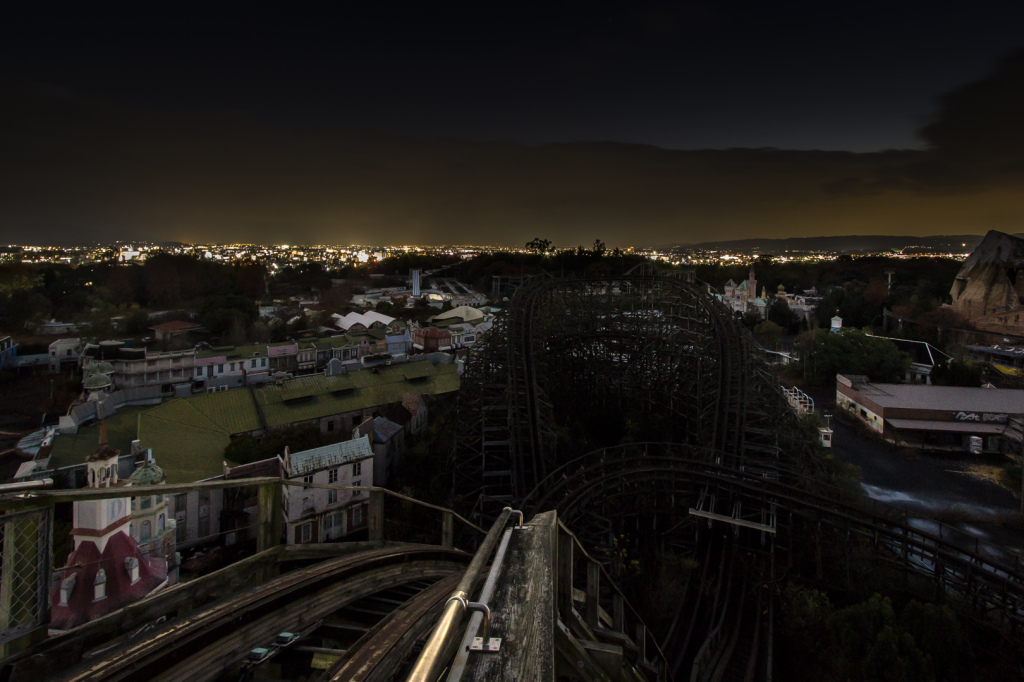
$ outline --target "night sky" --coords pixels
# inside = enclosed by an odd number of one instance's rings
[[[104,13],[91,4],[77,14],[55,7],[3,9],[0,24],[0,243],[73,243],[111,239],[304,243],[522,243],[537,235],[567,246],[602,239],[611,246],[694,242],[715,239],[853,234],[947,234],[1024,231],[1024,3],[977,3],[939,7],[924,3],[588,3],[345,3],[326,11],[290,7],[151,7]]]

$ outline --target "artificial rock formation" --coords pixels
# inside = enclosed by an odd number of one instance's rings
[[[981,330],[999,333],[1024,334],[1024,267],[1024,239],[996,231],[989,231],[958,272],[951,289],[952,307]]]

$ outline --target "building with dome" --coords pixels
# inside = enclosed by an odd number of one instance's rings
[[[168,506],[171,501],[170,496],[159,494],[137,494],[131,498],[131,517],[130,534],[143,553],[147,556],[163,559],[167,562],[169,583],[176,583],[178,562],[176,558],[175,535],[175,523],[173,509]],[[145,459],[128,478],[133,489],[164,485],[167,477],[153,459],[151,451],[146,450]]]

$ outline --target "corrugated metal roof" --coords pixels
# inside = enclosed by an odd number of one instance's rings
[[[967,434],[1001,434],[1004,430],[1006,425],[996,424],[984,424],[973,422],[952,422],[924,420],[896,419],[885,419],[886,423],[898,429],[905,430],[935,431],[948,432],[959,432]]]
[[[367,370],[329,377],[318,375],[304,378],[318,386],[318,393],[302,401],[286,402],[281,393],[282,387],[267,385],[254,390],[254,395],[266,419],[267,426],[273,428],[287,424],[308,421],[336,414],[351,412],[378,406],[401,402],[407,392],[432,395],[459,390],[459,379],[456,365],[435,365],[425,362],[379,367],[376,372]],[[426,370],[421,378],[409,381],[404,373],[415,365],[422,365]]]
[[[315,379],[323,378],[321,375],[316,377],[300,377],[285,382],[281,389],[281,398],[286,401],[307,398],[322,392],[322,382]]]
[[[436,395],[458,390],[460,382],[456,365],[422,361],[328,377],[316,374],[287,381],[281,386],[269,384],[257,388],[239,389],[205,394],[174,400],[152,408],[123,408],[106,421],[111,444],[125,452],[129,451],[131,440],[136,437],[135,422],[138,418],[137,436],[145,447],[151,448],[170,484],[190,482],[219,475],[222,471],[223,452],[234,435],[308,421],[333,415],[401,402],[408,393]],[[66,454],[67,464],[79,463],[96,447],[96,437],[94,430],[72,451]],[[405,378],[410,368],[423,376],[412,383]],[[304,395],[306,399],[289,402],[285,395]],[[122,433],[121,421],[131,428]],[[65,443],[61,448],[71,451],[71,443]],[[294,384],[298,389],[286,388]]]
[[[248,389],[237,389],[173,400],[143,412],[139,417],[138,436],[146,448],[152,448],[154,456],[166,475],[168,484],[193,482],[221,474],[224,450],[230,442],[232,435],[251,432],[262,428],[262,423],[251,394]]]
[[[53,440],[48,467],[59,468],[84,463],[87,457],[98,447],[98,421],[79,428],[76,434],[56,434]],[[139,415],[150,407],[148,406],[122,406],[117,412],[105,418],[105,423],[109,445],[124,455],[131,453],[131,442],[137,438],[137,426]]]
[[[304,475],[318,470],[372,457],[374,453],[368,437],[362,437],[356,439],[328,445],[296,453],[290,455],[291,468],[288,476]]]
[[[960,411],[975,411],[993,413],[1024,414],[1024,391],[1011,389],[994,389],[904,384],[878,384],[870,383],[856,386],[856,390],[882,407],[912,409]]]

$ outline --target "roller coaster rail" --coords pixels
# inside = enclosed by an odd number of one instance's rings
[[[687,656],[695,679],[720,679],[738,645],[739,623],[750,623],[753,653],[738,662],[770,678],[770,660],[756,660],[762,599],[772,611],[772,593],[752,592],[733,580],[764,586],[811,565],[810,581],[850,588],[854,578],[849,553],[869,547],[872,565],[897,570],[904,588],[928,599],[949,601],[966,614],[1012,638],[1024,622],[1024,581],[1018,556],[928,519],[915,519],[866,499],[858,506],[828,483],[829,469],[794,415],[782,387],[733,313],[698,282],[645,266],[628,273],[563,277],[537,276],[523,282],[488,335],[468,353],[460,396],[458,436],[451,455],[455,506],[477,522],[492,518],[503,505],[518,506],[531,513],[554,509],[590,552],[615,568],[624,541],[637,553],[653,545],[687,557],[700,547],[703,587],[690,591],[694,602],[681,605],[671,629],[682,618],[690,624],[676,633],[675,674]],[[626,415],[641,414],[640,423],[664,443],[605,448],[582,456],[566,433],[598,434],[591,442],[600,443],[602,428],[617,442],[623,434],[604,425],[627,424]],[[731,527],[735,543],[699,531],[704,524]],[[760,556],[740,569],[734,564],[739,556]],[[731,634],[705,627],[702,623],[728,625]],[[771,618],[764,638],[771,643]]]
[[[919,574],[935,586],[928,598],[948,597],[964,611],[972,614],[983,622],[1005,626],[1011,634],[1024,630],[1024,572],[1017,554],[939,523],[938,535],[921,530],[906,521],[906,512],[876,503],[869,509],[843,500],[842,491],[831,487],[832,495],[823,495],[817,480],[805,477],[784,481],[707,462],[716,459],[711,452],[664,443],[638,443],[599,450],[574,460],[550,474],[550,486],[543,483],[525,503],[527,509],[555,509],[566,524],[582,526],[591,508],[615,493],[608,487],[639,486],[652,481],[675,483],[674,492],[682,497],[687,490],[679,481],[687,481],[692,491],[712,487],[733,502],[740,499],[756,510],[770,506],[791,517],[786,526],[793,535],[796,523],[823,524],[866,540],[884,561],[900,569],[907,576]],[[625,494],[636,495],[636,487],[630,487]]]

